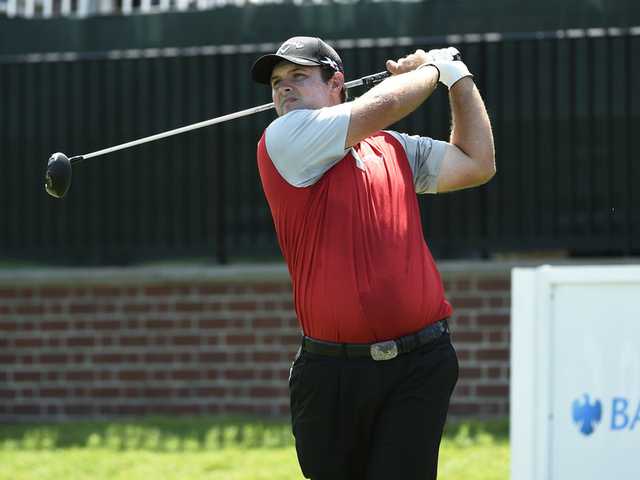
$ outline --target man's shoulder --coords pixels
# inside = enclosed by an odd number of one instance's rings
[[[369,136],[371,137],[368,138],[372,138],[377,139],[381,141],[389,141],[393,139],[394,139],[394,135],[395,133],[397,136],[397,132],[394,132],[390,130],[380,130]]]
[[[300,121],[309,116],[313,114],[314,110],[308,109],[295,109],[297,110],[292,110],[283,115],[279,116],[271,122],[267,128],[276,125],[293,121]]]
[[[264,135],[268,138],[270,142],[276,139],[276,141],[282,140],[286,142],[290,137],[292,131],[298,131],[313,125],[313,118],[317,115],[314,110],[306,109],[299,109],[288,112],[284,115],[278,117],[269,124],[264,131]]]
[[[397,147],[404,148],[403,134],[392,130],[380,130],[366,138],[372,143],[384,145],[389,145],[393,147]]]
[[[274,130],[287,129],[297,126],[310,126],[321,123],[328,124],[337,119],[350,116],[350,104],[342,104],[313,109],[307,108],[295,109],[273,120],[266,129],[270,132]]]

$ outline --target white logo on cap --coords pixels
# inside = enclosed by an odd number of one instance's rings
[[[275,53],[280,54],[285,54],[291,47],[295,47],[297,49],[302,49],[304,46],[304,44],[300,42],[288,42],[284,44],[280,47],[280,49]]]
[[[336,71],[339,71],[340,69],[337,63],[332,59],[328,57],[323,57],[325,58],[321,59],[321,63],[328,65],[333,69]]]

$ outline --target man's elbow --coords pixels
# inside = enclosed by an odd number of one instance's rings
[[[495,176],[496,172],[495,158],[492,152],[491,154],[488,154],[477,160],[482,167],[478,173],[478,185],[486,184]]]

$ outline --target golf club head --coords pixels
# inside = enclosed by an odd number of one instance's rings
[[[58,198],[64,197],[70,186],[72,175],[72,169],[70,160],[64,153],[59,152],[52,154],[48,161],[45,177],[45,190],[52,196]]]

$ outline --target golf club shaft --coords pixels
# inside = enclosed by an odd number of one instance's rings
[[[275,104],[271,103],[254,107],[229,114],[171,130],[121,144],[100,150],[80,156],[84,160],[113,152],[171,136],[219,123],[264,111],[273,108]],[[70,160],[74,161],[72,160],[79,157],[72,157]]]
[[[88,159],[124,149],[164,138],[208,126],[261,112],[274,108],[274,103],[269,103],[243,110],[233,113],[178,128],[121,144],[86,154],[72,157],[69,159],[72,165]],[[363,85],[369,87],[380,82],[390,75],[389,72],[384,71],[345,83],[347,89],[354,87]]]
[[[383,71],[378,73],[366,76],[359,79],[354,80],[347,82],[344,84],[347,89],[358,86],[370,87],[382,81],[391,75],[388,71]]]

